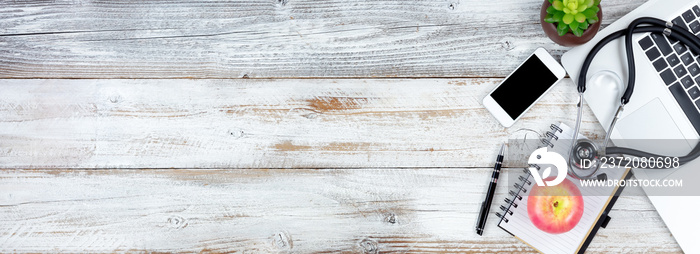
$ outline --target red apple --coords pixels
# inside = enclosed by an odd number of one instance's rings
[[[582,217],[584,208],[584,202],[579,189],[574,183],[567,179],[555,186],[541,186],[535,185],[531,190],[528,197],[527,211],[530,219],[537,228],[543,231],[553,234],[568,232],[576,226]],[[554,176],[544,180],[546,181],[553,180]]]

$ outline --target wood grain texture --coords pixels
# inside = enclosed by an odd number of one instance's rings
[[[267,253],[352,252],[368,253],[417,252],[532,252],[529,247],[497,228],[497,217],[490,216],[484,237],[476,236],[473,226],[491,168],[470,169],[397,169],[239,170],[0,170],[0,252],[234,252],[238,251]],[[588,249],[590,253],[605,252],[681,252],[646,197],[621,197],[611,214],[612,220],[606,229],[601,229]],[[506,197],[506,186],[499,186],[495,199]]]
[[[496,217],[491,215],[485,236],[479,238],[472,230],[498,142],[521,135],[520,128],[543,130],[552,122],[573,123],[575,90],[570,80],[562,82],[511,129],[502,128],[479,103],[483,96],[537,47],[545,47],[557,58],[567,49],[551,43],[543,34],[536,19],[541,0],[353,1],[328,0],[138,1],[39,0],[41,1],[0,1],[0,79],[0,124],[0,252],[51,252],[201,252],[296,253],[323,252],[383,253],[398,252],[532,252],[530,248],[495,227]],[[646,197],[622,197],[611,213],[613,221],[598,233],[588,250],[592,252],[681,252],[668,230]],[[605,0],[603,27],[644,1]],[[583,133],[600,140],[603,129],[586,110]],[[453,79],[365,79],[374,77],[468,77]],[[500,185],[495,199],[504,198],[507,186]],[[116,80],[112,78],[136,78],[141,80]],[[347,79],[298,79],[307,78],[351,78]]]
[[[545,47],[558,58],[567,48],[555,45],[542,32],[538,19],[541,0],[512,0],[496,1],[464,0],[370,1],[340,0],[318,1],[314,0],[158,1],[109,1],[57,0],[53,1],[0,1],[0,78],[217,78],[382,77],[504,77],[537,47]],[[605,0],[603,4],[603,27],[641,4],[643,0]]]
[[[0,80],[0,151],[0,168],[337,168],[388,167],[490,167],[500,142],[523,136],[517,130],[524,128],[546,131],[550,123],[563,122],[574,124],[576,93],[570,79],[560,83],[539,103],[511,128],[505,129],[481,106],[481,100],[501,79],[315,80],[179,80]],[[602,128],[587,109],[582,133],[598,140],[602,138]]]

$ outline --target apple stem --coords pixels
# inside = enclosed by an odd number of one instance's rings
[[[558,201],[555,201],[553,205],[555,207],[559,206],[558,205]]]

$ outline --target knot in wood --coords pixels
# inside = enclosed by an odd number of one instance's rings
[[[394,213],[390,213],[385,216],[384,220],[389,223],[394,224],[396,223],[396,215]]]
[[[121,100],[121,96],[119,95],[113,95],[108,98],[111,103],[117,103]]]
[[[369,239],[363,239],[359,244],[363,252],[363,253],[372,254],[377,254],[378,252],[378,244],[375,240]]]
[[[284,232],[279,232],[275,234],[272,236],[273,243],[278,249],[292,249],[293,245],[293,243],[291,237],[288,233]]]
[[[184,218],[180,216],[175,215],[170,217],[167,220],[168,225],[172,228],[178,229],[185,228],[188,224],[188,222]]]
[[[244,136],[245,134],[243,130],[237,129],[230,129],[227,133],[236,139],[238,139]]]

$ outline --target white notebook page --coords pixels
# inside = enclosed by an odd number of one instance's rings
[[[581,192],[584,203],[584,209],[582,217],[577,225],[571,230],[567,232],[559,234],[552,234],[539,230],[531,221],[528,216],[527,205],[529,190],[534,182],[530,176],[531,185],[525,184],[525,192],[520,192],[521,200],[515,199],[514,204],[518,207],[511,207],[512,214],[507,214],[503,217],[509,221],[501,220],[499,226],[506,230],[521,240],[542,253],[576,253],[593,227],[617,188],[613,187],[581,188],[579,180],[568,176],[566,177],[578,186]],[[558,125],[562,129],[562,133],[556,133],[559,139],[550,141],[555,145],[551,150],[560,154],[568,160],[568,152],[570,148],[573,134],[573,129],[563,124]],[[609,179],[622,179],[628,169],[623,169],[615,168],[609,169],[601,168],[600,171],[606,173]],[[580,139],[584,137],[579,134]],[[556,170],[554,170],[553,174],[556,174]]]

